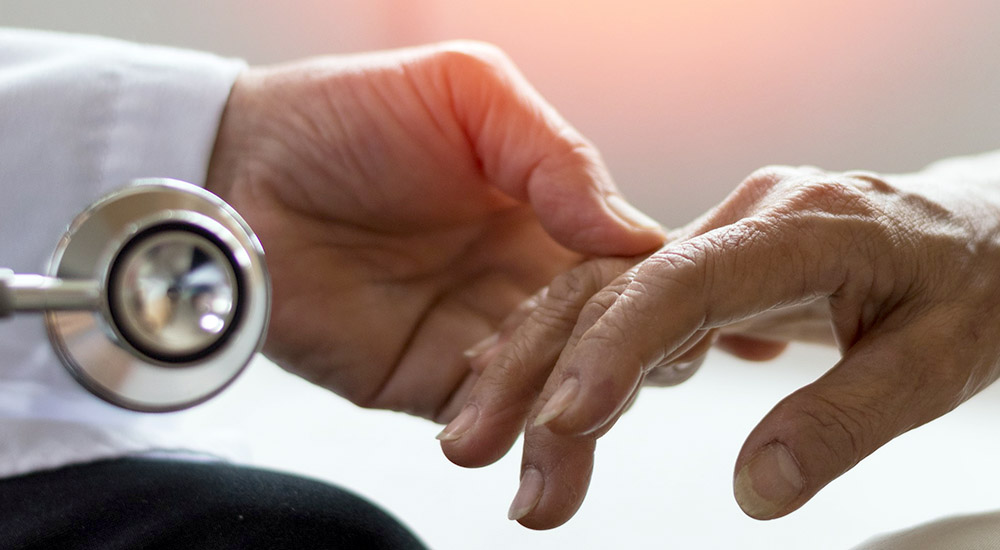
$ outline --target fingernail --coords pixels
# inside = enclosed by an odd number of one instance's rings
[[[544,479],[539,471],[532,467],[527,467],[522,475],[519,488],[512,502],[508,512],[508,518],[514,521],[518,520],[530,513],[537,505],[543,492],[544,484]]]
[[[575,378],[570,378],[566,380],[550,398],[539,413],[534,422],[534,426],[542,426],[560,415],[570,406],[578,394],[580,386],[579,380]]]
[[[496,332],[480,341],[462,353],[466,359],[472,359],[482,354],[494,346],[499,342],[500,333]]]
[[[739,505],[746,514],[757,519],[771,519],[781,512],[804,490],[804,479],[797,462],[784,444],[775,442],[766,446],[750,459],[737,474],[734,483],[734,494]]]
[[[456,440],[466,433],[476,422],[478,415],[478,408],[474,405],[466,405],[463,409],[435,438],[441,441],[451,441]]]
[[[610,195],[606,197],[606,203],[611,210],[619,217],[633,226],[644,229],[654,229],[662,231],[662,226],[653,219],[626,201],[621,196],[615,195]]]

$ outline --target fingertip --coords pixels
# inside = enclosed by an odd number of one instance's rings
[[[441,449],[446,458],[455,465],[466,468],[481,468],[497,462],[510,450],[517,438],[517,433],[512,434],[500,433],[493,436],[485,434],[480,429],[473,433],[468,433],[458,438],[452,439],[439,438]]]
[[[912,364],[899,356],[899,346],[869,347],[869,341],[863,341],[845,355],[841,362],[818,380],[790,394],[773,407],[750,433],[739,454],[734,472],[734,496],[744,512],[757,519],[774,519],[791,513],[812,499],[827,485],[845,473],[890,439],[914,426],[912,414],[921,407],[913,405],[912,394],[903,390]],[[894,357],[898,365],[891,365],[884,357]]]
[[[535,530],[546,530],[558,527],[569,521],[581,507],[588,488],[592,469],[592,456],[593,448],[589,448],[582,453],[571,453],[568,466],[552,467],[547,471],[531,466],[525,468],[519,487],[508,512],[508,518],[517,522],[527,528]]]
[[[539,502],[544,491],[544,478],[540,472],[534,467],[529,466],[523,469],[518,490],[508,510],[508,519],[516,521],[519,521],[534,510]]]
[[[786,445],[780,442],[771,442],[755,452],[739,469],[734,477],[734,496],[739,506],[748,516],[761,520],[773,519],[790,513],[805,488],[805,478],[798,462]]]
[[[659,223],[617,194],[610,194],[602,197],[603,204],[595,204],[596,213],[593,219],[588,221],[589,227],[579,229],[570,237],[573,249],[581,252],[603,256],[632,256],[650,252],[659,248],[668,240],[667,231]]]
[[[618,416],[630,400],[638,384],[638,377],[611,377],[600,379],[590,379],[568,376],[546,402],[533,423],[537,427],[543,426],[555,434],[562,436],[580,436],[592,434],[602,429]]]
[[[470,403],[466,405],[456,417],[435,436],[440,443],[442,451],[449,460],[456,465],[469,468],[480,467],[490,464],[499,458],[487,446],[477,443],[477,427],[480,417],[480,411],[478,406]]]
[[[479,468],[487,466],[494,463],[505,455],[508,449],[499,449],[493,446],[478,444],[471,444],[466,441],[446,441],[442,440],[440,443],[442,451],[446,458],[455,465],[465,468]]]
[[[582,163],[539,179],[539,183],[531,186],[530,199],[534,209],[546,231],[561,244],[577,252],[602,256],[631,256],[649,252],[658,248],[667,240],[666,230],[652,218],[625,200],[610,181],[610,176],[593,173],[593,166]]]
[[[624,199],[620,194],[609,194],[604,197],[605,204],[608,208],[618,219],[626,231],[634,232],[638,238],[650,239],[654,246],[662,245],[667,239],[667,233],[661,224]]]
[[[545,425],[551,422],[563,414],[569,407],[573,405],[580,391],[580,380],[574,377],[570,377],[563,381],[557,390],[552,395],[542,408],[533,422],[533,426],[537,427]]]
[[[436,435],[436,439],[443,442],[448,442],[458,440],[474,427],[479,416],[479,408],[474,404],[467,404],[457,416],[453,419]]]
[[[511,517],[527,528],[538,530],[550,529],[562,525],[571,519],[579,509],[586,495],[591,479],[596,441],[596,437],[566,437],[555,434],[546,428],[529,428],[525,435],[522,465],[521,487],[511,509]],[[537,471],[538,477],[533,479],[524,474]],[[537,494],[532,494],[529,490],[537,490]],[[534,506],[526,505],[534,500]],[[521,494],[521,489],[525,490],[526,494]]]
[[[663,244],[667,238],[667,233],[660,223],[627,201],[620,194],[609,194],[604,197],[605,204],[618,219],[626,231],[634,232],[638,238],[652,239],[656,246]]]
[[[442,451],[451,462],[459,466],[469,468],[478,468],[492,464],[501,459],[513,447],[525,426],[526,407],[512,406],[506,401],[495,401],[474,395],[459,415],[437,435]]]
[[[744,360],[760,362],[775,359],[785,352],[789,344],[786,342],[756,338],[733,334],[733,335],[721,335],[715,345],[723,351]]]
[[[616,404],[612,407],[599,407],[588,398],[580,399],[571,405],[562,413],[544,422],[535,422],[534,427],[542,427],[559,436],[570,437],[589,436],[600,432],[613,423],[617,418],[619,413],[624,410],[632,394],[630,394],[621,402]]]

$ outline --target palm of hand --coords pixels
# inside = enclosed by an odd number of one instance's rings
[[[549,239],[529,207],[499,192],[484,176],[475,152],[460,127],[446,116],[448,98],[420,95],[411,75],[391,64],[362,76],[326,62],[247,74],[234,90],[229,106],[270,116],[224,118],[219,139],[236,140],[216,149],[208,184],[238,208],[256,230],[267,252],[273,282],[275,307],[265,353],[286,368],[361,405],[400,410],[441,421],[455,415],[475,379],[461,351],[492,332],[511,309],[580,258]],[[241,93],[257,85],[256,94]],[[249,121],[266,121],[266,128]]]

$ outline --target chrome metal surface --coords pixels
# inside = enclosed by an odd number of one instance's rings
[[[101,200],[77,217],[61,240],[52,259],[49,276],[68,281],[98,281],[107,291],[102,293],[93,311],[48,311],[45,319],[51,342],[70,372],[88,389],[109,402],[129,409],[154,412],[182,409],[204,401],[225,388],[245,368],[263,342],[270,310],[270,285],[260,243],[240,216],[221,199],[198,187],[171,179],[139,180]]]
[[[12,290],[8,287],[9,281],[14,277],[14,271],[0,267],[0,319],[8,317],[14,313]]]
[[[61,310],[92,310],[97,308],[102,295],[101,282],[92,280],[72,281],[39,275],[27,274],[12,274],[5,282],[9,293],[12,310],[18,312]]]
[[[147,355],[166,361],[173,361],[196,356],[210,349],[229,333],[234,324],[239,288],[236,273],[226,253],[207,237],[187,229],[165,229],[133,240],[116,260],[109,280],[110,306],[116,326],[129,343]]]

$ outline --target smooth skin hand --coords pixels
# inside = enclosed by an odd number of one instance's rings
[[[622,255],[654,250],[664,242],[661,228],[622,199],[595,149],[550,107],[495,47],[477,43],[458,42],[375,54],[319,58],[286,65],[250,69],[238,78],[223,115],[206,185],[245,216],[263,242],[273,283],[274,308],[264,352],[275,363],[362,406],[399,410],[442,422],[453,418],[477,377],[462,352],[497,329],[503,318],[557,274],[579,263],[585,255]]]
[[[569,520],[586,495],[596,439],[612,427],[644,382],[656,372],[675,370],[674,382],[683,380],[692,370],[676,366],[699,354],[720,332],[735,331],[718,342],[747,358],[767,359],[781,352],[783,338],[835,341],[843,356],[824,376],[780,401],[750,434],[736,460],[734,496],[747,514],[758,519],[778,518],[797,509],[828,484],[891,439],[950,411],[1000,376],[1000,204],[1000,154],[940,163],[914,175],[881,176],[868,173],[830,173],[811,168],[774,167],[754,173],[714,210],[674,234],[663,248],[632,266],[621,260],[594,260],[553,281],[548,290],[516,314],[521,326],[506,330],[468,401],[474,420],[461,422],[461,432],[443,442],[444,452],[456,463],[476,467],[502,456],[526,421],[521,485],[511,508],[511,517],[532,528],[550,528]]]

